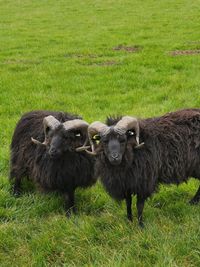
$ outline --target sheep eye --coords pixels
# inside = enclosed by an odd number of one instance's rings
[[[81,135],[82,134],[78,133],[74,135],[77,137],[81,137]]]
[[[134,131],[130,130],[128,130],[127,133],[128,136],[134,136],[135,135]]]

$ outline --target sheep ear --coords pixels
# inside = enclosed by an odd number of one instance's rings
[[[145,143],[143,142],[141,143],[140,144],[135,146],[134,149],[140,149],[144,147]]]

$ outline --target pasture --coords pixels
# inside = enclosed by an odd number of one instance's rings
[[[195,193],[199,183],[192,178],[188,184],[178,186],[161,186],[159,192],[146,202],[144,213],[145,230],[138,227],[136,215],[132,224],[126,220],[125,203],[117,203],[108,196],[99,182],[90,189],[76,191],[78,214],[66,220],[61,196],[54,194],[40,194],[29,184],[25,184],[26,190],[22,197],[16,199],[10,193],[9,176],[9,146],[16,123],[24,112],[37,109],[58,110],[80,114],[89,122],[96,120],[104,121],[108,114],[127,114],[142,117],[158,116],[166,112],[188,107],[200,107],[200,36],[199,32],[200,18],[200,0],[187,1],[175,0],[162,1],[148,0],[94,0],[77,1],[62,0],[22,1],[0,0],[0,167],[0,266],[112,266],[137,266],[141,267],[162,266],[200,266],[200,206],[191,206],[187,203]]]

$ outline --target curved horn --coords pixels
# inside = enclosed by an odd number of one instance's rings
[[[89,154],[94,155],[96,155],[95,149],[92,139],[93,136],[99,133],[99,134],[103,135],[107,133],[109,131],[109,127],[105,124],[98,121],[94,122],[88,127],[88,136],[92,152],[87,149],[90,147],[86,146],[83,145],[82,147],[78,148],[77,147],[77,151],[85,151]]]
[[[110,128],[111,127],[109,127],[105,124],[101,122],[97,121],[95,122],[93,122],[88,128],[88,134],[91,147],[92,151],[93,152],[87,151],[88,152],[92,153],[90,154],[96,155],[94,144],[92,140],[92,137],[97,134],[104,135],[109,132]]]
[[[68,131],[74,129],[80,129],[87,130],[89,125],[86,121],[79,119],[73,119],[75,120],[70,120],[63,123],[63,127]]]
[[[88,132],[89,138],[90,138],[96,134],[98,134],[98,133],[102,135],[104,135],[109,131],[110,127],[103,123],[98,121],[96,121],[91,124],[90,125],[88,128]]]
[[[75,119],[73,120],[67,121],[63,123],[63,126],[66,131],[69,131],[73,129],[79,129],[86,133],[86,137],[87,135],[87,130],[89,125],[86,121],[79,119]],[[88,139],[87,137],[83,145],[83,146],[76,148],[76,151],[79,152],[84,151],[90,147],[91,146],[86,146],[87,142],[88,144]]]
[[[124,116],[115,126],[114,128],[118,131],[122,133],[124,133],[128,130],[130,129],[134,129],[136,134],[136,139],[138,146],[140,145],[139,142],[139,126],[138,119],[134,117],[128,116]]]
[[[46,145],[47,143],[47,129],[48,127],[53,130],[57,128],[61,123],[54,117],[51,115],[47,116],[43,119],[44,130],[45,138],[45,140],[43,142],[43,143],[31,137],[31,141],[36,144],[39,145]]]

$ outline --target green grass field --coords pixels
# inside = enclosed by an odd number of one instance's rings
[[[147,203],[144,210],[145,230],[138,228],[136,217],[133,223],[127,221],[124,203],[118,204],[106,194],[100,183],[88,190],[77,190],[76,196],[78,215],[66,220],[62,198],[56,194],[43,195],[28,187],[27,193],[17,199],[10,195],[10,187],[8,179],[9,165],[9,147],[13,131],[18,120],[24,112],[36,109],[60,110],[80,114],[89,122],[97,119],[104,121],[107,114],[127,114],[142,117],[149,117],[186,107],[200,107],[200,54],[171,56],[170,51],[181,50],[200,50],[200,0],[187,1],[179,0],[158,1],[152,0],[93,0],[77,1],[61,0],[22,0],[15,1],[7,0],[0,0],[0,141],[1,145],[0,162],[0,266],[108,266],[112,267],[131,266],[160,266],[200,266],[200,206],[190,206],[188,202],[197,189],[199,183],[192,178],[188,184],[178,186],[161,186],[159,193],[155,194]]]

